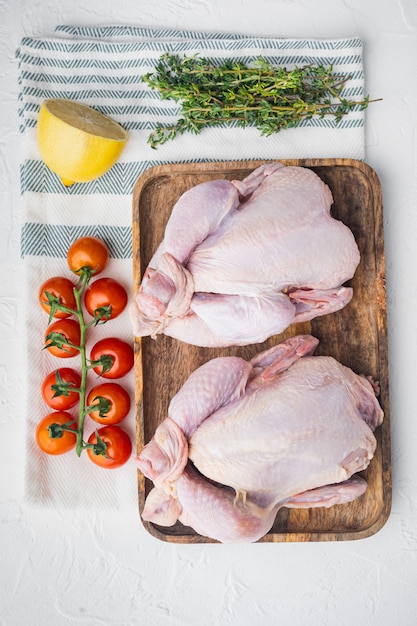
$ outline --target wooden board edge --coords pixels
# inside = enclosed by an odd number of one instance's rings
[[[135,394],[134,398],[135,416],[135,450],[137,455],[144,445],[143,421],[143,374],[142,351],[142,339],[138,337],[134,336],[134,386]],[[133,284],[133,298],[135,298],[141,275],[140,243],[139,202],[139,187],[136,183],[132,200],[132,262]],[[142,520],[141,514],[144,504],[145,482],[145,478],[138,468],[137,471],[138,505],[139,516]]]
[[[386,269],[384,239],[383,210],[383,204],[382,189],[378,175],[373,168],[364,162],[360,162],[356,165],[367,177],[373,192],[374,214],[374,243],[376,266],[376,296],[378,305],[377,310],[378,338],[378,361],[380,365],[381,403],[384,410],[384,420],[381,430],[381,463],[384,507],[381,512],[380,517],[373,525],[363,531],[365,537],[371,536],[380,530],[389,518],[392,504],[392,479],[391,456],[391,421],[388,359],[388,317],[386,293]]]
[[[134,186],[133,193],[133,205],[138,204],[136,201],[145,185],[151,180],[167,173],[177,172],[183,174],[185,170],[191,173],[208,171],[211,172],[223,172],[226,170],[240,170],[253,169],[263,164],[274,162],[279,162],[285,165],[300,165],[308,167],[329,166],[344,166],[349,165],[358,169],[372,178],[376,182],[378,178],[375,171],[367,164],[363,161],[349,158],[307,158],[275,159],[272,158],[268,159],[253,159],[234,161],[219,161],[215,160],[165,163],[152,166],[145,170],[138,178]]]
[[[388,497],[384,502],[384,508],[379,517],[374,523],[367,527],[358,530],[334,532],[329,531],[305,533],[299,532],[268,533],[255,543],[319,543],[324,541],[328,542],[357,541],[368,539],[378,533],[385,525],[389,518],[391,507],[391,497]],[[220,544],[220,542],[201,535],[174,535],[161,531],[151,523],[145,521],[141,518],[142,523],[147,532],[156,539],[167,543],[186,544]]]

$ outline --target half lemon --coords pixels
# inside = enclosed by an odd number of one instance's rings
[[[118,159],[124,148],[128,139],[128,132],[115,121],[98,111],[82,103],[63,99],[48,99],[43,102],[40,108],[37,125],[37,142],[42,159],[47,166],[60,177],[64,185],[68,186],[76,182],[87,182],[98,178],[110,169]]]

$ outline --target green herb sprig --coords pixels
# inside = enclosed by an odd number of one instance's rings
[[[342,95],[348,76],[334,74],[332,66],[310,65],[289,69],[273,66],[262,57],[258,57],[251,66],[237,60],[227,60],[218,65],[197,55],[180,57],[166,52],[160,58],[153,73],[146,74],[142,80],[159,92],[161,99],[169,99],[181,104],[181,117],[172,125],[158,124],[147,140],[152,149],[186,132],[198,134],[206,127],[235,124],[240,127],[255,126],[264,137],[298,125],[316,115],[320,118],[331,115],[338,123],[349,111],[365,109],[371,101],[367,95],[362,101],[349,100]]]

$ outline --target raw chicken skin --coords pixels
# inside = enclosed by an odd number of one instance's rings
[[[164,238],[145,272],[136,298],[130,309],[134,335],[139,336],[165,334],[191,344],[208,347],[251,344],[263,341],[272,335],[281,332],[294,322],[303,322],[341,309],[351,300],[352,289],[342,285],[352,278],[360,260],[359,252],[351,230],[329,214],[333,199],[329,187],[310,169],[273,162],[256,169],[242,181],[213,180],[197,185],[183,194],[174,207],[166,227]]]
[[[373,430],[382,423],[383,413],[370,382],[330,357],[311,355],[319,341],[310,335],[299,335],[261,353],[248,362],[238,357],[217,357],[195,370],[171,401],[167,417],[156,430],[154,436],[137,458],[139,469],[155,484],[146,501],[142,518],[163,525],[172,525],[178,520],[194,528],[196,532],[222,542],[257,541],[271,528],[278,509],[283,506],[295,508],[326,506],[352,501],[364,493],[367,483],[355,474],[368,466],[377,445]],[[185,436],[179,445],[178,428]]]

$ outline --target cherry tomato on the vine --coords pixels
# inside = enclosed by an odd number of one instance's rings
[[[71,309],[76,309],[76,302],[74,294],[74,283],[67,278],[58,276],[46,280],[39,289],[39,301],[43,309],[50,315],[51,309],[51,305],[49,302],[48,294],[54,298],[58,299],[61,304]],[[68,318],[72,313],[57,310],[54,313],[53,318]]]
[[[131,455],[132,451],[132,443],[128,434],[117,425],[108,425],[99,429],[91,434],[88,440],[88,444],[93,444],[95,448],[87,448],[87,452],[89,457],[92,462],[101,467],[108,469],[114,469],[119,467],[126,463]]]
[[[72,243],[67,252],[67,260],[69,268],[75,273],[80,274],[84,268],[90,268],[92,274],[96,275],[102,271],[106,265],[108,260],[109,254],[107,247],[103,241],[96,237],[91,236],[87,236],[78,239]]]
[[[45,334],[45,346],[52,355],[62,358],[68,358],[79,354],[79,350],[75,346],[79,346],[81,337],[80,326],[76,320],[70,318],[66,319],[58,320],[49,325]],[[51,345],[54,341],[59,345]]]
[[[43,452],[52,455],[59,455],[68,452],[74,448],[76,444],[76,435],[77,425],[73,417],[70,413],[63,411],[58,411],[46,415],[39,423],[36,430],[36,440],[39,447]],[[72,430],[62,429],[62,426]]]
[[[108,365],[99,364],[92,368],[96,373],[108,379],[114,379],[123,377],[132,369],[134,362],[134,356],[133,349],[130,344],[118,338],[111,337],[99,340],[93,347],[90,354],[90,360],[92,364],[100,359],[104,361],[108,360]]]
[[[94,316],[94,312],[100,309],[104,308],[103,314],[107,308],[111,307],[108,311],[108,315],[102,315],[100,319],[106,320],[115,318],[125,309],[128,299],[127,293],[124,287],[118,282],[111,278],[99,278],[90,284],[85,293],[84,298],[84,302],[87,310],[90,315]]]
[[[119,423],[128,415],[131,404],[130,396],[124,387],[116,383],[103,383],[95,387],[88,393],[87,400],[87,404],[89,407],[97,405],[98,409],[89,412],[89,416],[98,423],[105,424],[115,424]]]
[[[43,381],[41,389],[43,399],[48,406],[56,410],[66,410],[76,405],[79,400],[79,392],[70,389],[80,389],[81,381],[81,377],[78,372],[70,368],[60,368],[51,372]],[[62,389],[58,389],[61,385]],[[53,386],[57,387],[54,390]]]

